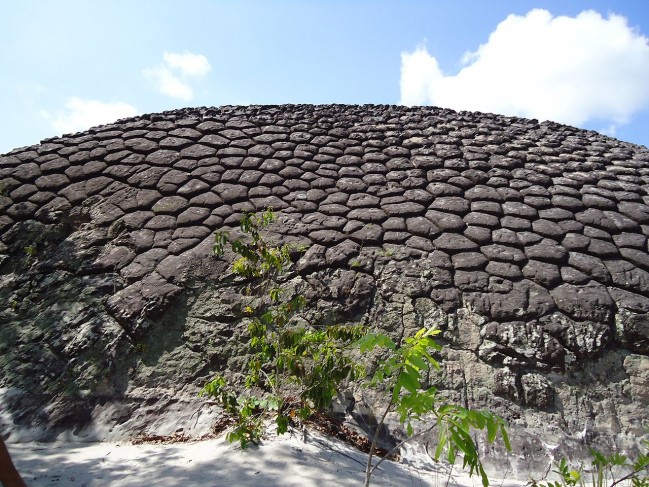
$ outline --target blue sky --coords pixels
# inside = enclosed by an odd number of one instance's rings
[[[3,24],[0,34],[0,154],[16,147],[38,143],[43,138],[81,130],[127,116],[189,106],[216,106],[230,104],[330,103],[429,104],[554,120],[607,133],[626,141],[649,145],[649,3],[643,0],[587,1],[466,0],[388,1],[227,1],[207,0],[69,1],[0,0]]]

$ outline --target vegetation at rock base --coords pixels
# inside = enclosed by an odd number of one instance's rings
[[[281,284],[280,279],[291,264],[289,245],[271,246],[260,232],[275,219],[271,209],[259,215],[248,213],[241,219],[241,231],[249,237],[250,241],[230,240],[231,250],[240,257],[232,265],[233,273],[246,279],[251,300],[243,311],[248,317],[249,350],[250,354],[245,382],[246,392],[239,395],[223,376],[218,376],[204,387],[202,393],[217,399],[228,413],[236,418],[234,429],[228,435],[229,441],[239,441],[243,446],[260,440],[263,416],[270,414],[276,422],[278,434],[286,433],[291,422],[309,417],[313,411],[323,409],[329,406],[342,381],[359,379],[364,376],[364,367],[352,358],[352,344],[366,332],[362,326],[314,326],[297,319],[306,302],[304,296],[298,293],[289,294],[289,290]],[[223,255],[229,236],[224,233],[216,233],[214,252],[217,256]]]
[[[387,350],[387,357],[381,360],[370,382],[373,387],[388,383],[389,401],[378,423],[366,465],[366,487],[370,485],[372,473],[386,457],[372,465],[373,452],[378,439],[378,435],[388,414],[392,412],[396,413],[401,424],[405,425],[408,438],[394,449],[415,438],[413,422],[433,422],[430,426],[415,435],[420,436],[437,429],[437,444],[433,457],[437,462],[446,451],[446,459],[450,464],[454,464],[458,456],[462,456],[463,468],[468,467],[470,476],[476,473],[480,475],[484,487],[490,484],[479,457],[476,442],[471,435],[474,430],[486,430],[488,443],[494,443],[499,433],[507,449],[511,450],[505,421],[487,411],[472,410],[454,404],[446,403],[438,399],[436,387],[425,387],[425,378],[431,367],[438,370],[440,366],[432,353],[443,348],[432,338],[441,332],[434,328],[422,328],[411,337],[406,337],[400,347],[386,335],[369,333],[358,341],[361,352],[366,353],[377,347]]]
[[[530,481],[531,487],[613,487],[620,484],[629,484],[633,487],[649,487],[649,441],[644,441],[645,452],[638,455],[636,459],[630,459],[626,456],[618,453],[614,453],[608,456],[596,450],[590,449],[592,459],[590,468],[586,468],[583,464],[573,468],[565,457],[555,464],[553,472],[559,476],[560,480],[546,482]]]
[[[484,487],[488,486],[488,480],[479,458],[477,445],[471,433],[476,430],[486,430],[490,444],[500,433],[506,447],[510,449],[505,422],[489,412],[472,410],[440,401],[435,387],[426,387],[425,377],[431,369],[440,369],[439,363],[432,355],[442,347],[432,338],[440,332],[433,327],[421,329],[398,345],[386,334],[376,333],[361,325],[320,325],[308,323],[301,314],[307,300],[298,291],[289,289],[282,280],[291,265],[291,247],[287,245],[272,246],[262,233],[276,217],[269,208],[260,215],[246,213],[240,223],[241,231],[247,236],[246,240],[233,239],[225,232],[215,234],[214,254],[223,256],[227,243],[238,257],[232,265],[233,274],[245,279],[250,302],[242,311],[248,316],[248,348],[250,355],[245,382],[245,392],[241,393],[222,375],[218,375],[203,388],[201,394],[215,398],[227,412],[235,418],[234,428],[226,435],[230,442],[238,441],[243,447],[261,440],[263,419],[269,415],[275,420],[278,434],[286,433],[290,424],[306,420],[315,412],[328,408],[344,381],[358,381],[365,378],[366,371],[357,358],[359,353],[367,361],[371,352],[378,348],[382,355],[371,378],[365,383],[372,387],[387,387],[389,396],[372,441],[365,472],[365,486],[370,485],[372,474],[385,457],[372,464],[379,434],[388,415],[394,412],[405,426],[408,437],[402,444],[437,428],[437,446],[433,455],[437,461],[446,451],[446,459],[452,464],[460,455],[470,474],[480,474]],[[432,425],[415,434],[414,423],[429,424],[432,420]]]

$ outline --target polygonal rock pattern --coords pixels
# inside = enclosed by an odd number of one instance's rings
[[[102,340],[115,360],[72,371],[69,360],[83,361],[91,341],[77,349],[61,341],[73,316],[43,334],[2,331],[3,351],[26,365],[35,362],[27,344],[42,341],[56,380],[68,383],[76,377],[118,368],[115,357],[125,353],[119,337],[142,341],[169,312],[192,315],[191,303],[177,304],[200,279],[216,279],[226,268],[210,257],[214,231],[235,228],[243,213],[273,207],[280,217],[271,230],[283,240],[309,247],[297,264],[304,279],[325,279],[320,298],[339,302],[341,317],[355,320],[377,309],[403,311],[411,303],[414,322],[425,323],[424,301],[445,328],[445,337],[459,347],[468,336],[458,335],[464,311],[479,318],[470,349],[476,367],[491,366],[485,385],[473,384],[477,404],[492,392],[504,401],[553,413],[564,392],[547,374],[586,374],[589,360],[609,360],[632,379],[619,401],[647,403],[646,385],[629,370],[644,370],[649,352],[649,252],[649,150],[602,135],[548,122],[432,108],[383,106],[299,105],[185,109],[122,120],[87,132],[44,140],[41,144],[0,155],[0,239],[3,317],[18,324],[38,302],[34,286],[70,296],[65,283],[79,293],[74,316],[89,310],[92,292],[102,297],[101,319],[93,325],[114,327]],[[106,398],[124,391],[129,373],[122,371],[123,384],[106,386]],[[15,373],[0,380],[2,387],[25,387]],[[626,434],[635,427],[616,413]],[[80,283],[101,280],[91,291]],[[336,278],[348,284],[332,292]],[[232,324],[236,317],[215,320]],[[41,278],[51,272],[51,285]]]

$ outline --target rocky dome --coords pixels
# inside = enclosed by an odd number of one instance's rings
[[[184,109],[126,119],[81,133],[54,138],[0,156],[0,430],[21,437],[51,438],[62,433],[105,439],[149,431],[197,433],[214,417],[195,396],[198,387],[217,370],[239,370],[243,363],[241,313],[237,305],[241,286],[228,277],[228,264],[211,256],[214,231],[235,228],[243,212],[274,208],[279,217],[271,232],[279,240],[308,245],[290,279],[305,287],[317,320],[373,323],[398,336],[437,322],[444,332],[445,354],[439,386],[465,405],[490,408],[508,419],[517,456],[507,461],[516,472],[545,470],[547,457],[591,445],[633,450],[649,425],[649,149],[557,123],[429,107],[292,105]],[[371,405],[356,396],[356,411],[362,415]]]

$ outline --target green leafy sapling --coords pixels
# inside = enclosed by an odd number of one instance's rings
[[[649,440],[644,441],[645,452],[639,454],[635,460],[631,460],[625,455],[618,453],[607,455],[593,449],[589,450],[592,458],[591,466],[588,470],[581,464],[575,468],[571,466],[567,458],[563,457],[556,463],[553,471],[560,479],[556,481],[549,481],[544,483],[534,480],[530,482],[533,487],[612,487],[618,485],[630,485],[634,487],[649,487]]]
[[[292,265],[291,256],[292,248],[287,245],[272,245],[262,233],[273,221],[276,216],[270,208],[259,215],[247,212],[241,220],[240,227],[247,239],[230,239],[228,234],[220,232],[215,235],[214,254],[223,256],[227,243],[238,257],[232,265],[233,273],[249,280],[248,291],[255,299],[242,310],[248,317],[248,349],[250,357],[245,382],[246,393],[237,393],[224,377],[218,376],[204,387],[201,394],[216,398],[227,412],[235,418],[234,428],[228,435],[229,441],[239,441],[244,448],[250,442],[258,442],[262,433],[262,419],[269,415],[274,417],[278,434],[286,433],[291,422],[308,419],[314,411],[328,407],[343,381],[364,377],[364,368],[351,357],[352,344],[366,332],[363,326],[314,326],[307,324],[305,319],[298,319],[306,304],[306,298],[300,293],[292,292],[281,282]]]
[[[366,465],[365,486],[370,486],[372,472],[385,460],[386,456],[373,465],[372,461],[379,434],[389,413],[396,413],[401,423],[405,425],[408,438],[398,445],[395,450],[407,442],[438,428],[437,446],[434,453],[435,460],[439,459],[446,450],[446,459],[453,465],[458,454],[462,455],[464,468],[469,467],[469,474],[479,473],[484,487],[488,486],[489,482],[479,457],[477,445],[471,435],[473,430],[487,430],[488,442],[493,443],[499,432],[507,449],[511,449],[504,420],[487,411],[478,411],[440,402],[435,387],[425,387],[426,377],[431,368],[439,371],[440,365],[432,354],[442,348],[433,338],[441,331],[433,327],[420,329],[414,336],[405,338],[399,347],[388,335],[368,333],[358,341],[361,353],[366,353],[376,348],[384,349],[388,356],[380,361],[371,380],[371,385],[388,384],[389,399],[373,437]],[[414,434],[413,422],[430,421],[431,415],[434,419],[431,426],[416,434]]]

